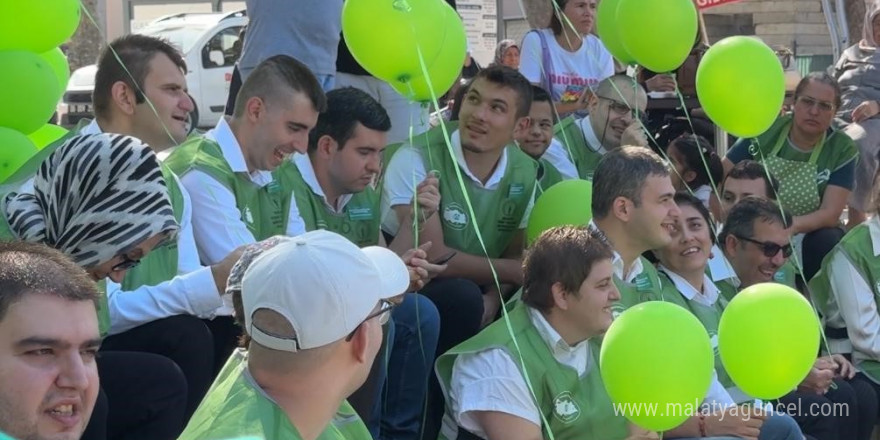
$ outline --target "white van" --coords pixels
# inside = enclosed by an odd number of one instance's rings
[[[182,53],[188,69],[186,76],[189,93],[196,107],[189,116],[194,127],[212,127],[223,115],[234,65],[240,55],[241,47],[239,40],[240,33],[247,23],[246,10],[230,13],[184,13],[160,18],[139,29],[136,33],[158,37],[168,40]],[[73,74],[58,110],[59,125],[74,126],[80,119],[93,117],[92,97],[96,66],[90,65],[76,70]]]

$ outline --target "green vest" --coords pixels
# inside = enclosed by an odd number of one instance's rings
[[[181,177],[192,170],[198,170],[207,174],[220,182],[234,194],[237,208],[241,214],[240,218],[258,241],[277,235],[283,235],[286,231],[286,214],[283,210],[284,203],[280,187],[276,181],[262,188],[253,183],[245,173],[234,173],[223,155],[220,146],[212,140],[202,137],[192,137],[179,146],[164,162],[174,173]]]
[[[591,180],[600,160],[604,156],[597,149],[587,143],[585,136],[583,132],[578,125],[576,120],[572,115],[557,123],[554,135],[561,143],[577,169],[580,178],[586,180]]]
[[[643,271],[634,278],[632,282],[627,282],[615,276],[614,281],[620,293],[620,300],[616,302],[612,305],[612,313],[615,318],[621,313],[631,307],[644,302],[658,299],[663,288],[663,284],[655,267],[645,257],[640,257],[643,267]]]
[[[809,282],[810,289],[813,301],[821,314],[827,314],[826,306],[831,298],[831,282],[828,272],[828,267],[834,255],[841,253],[858,272],[871,288],[878,310],[880,310],[880,259],[874,256],[874,251],[868,223],[863,223],[855,227],[844,236],[838,244],[823,260],[821,269]],[[876,382],[880,383],[880,361],[866,359],[857,359],[857,367]],[[850,294],[848,291],[842,294]]]
[[[536,194],[538,197],[555,184],[560,182],[564,179],[561,174],[555,166],[545,159],[541,158],[538,162],[538,189],[537,187],[538,194]]]
[[[492,348],[503,348],[523,372],[523,367],[534,392],[535,404],[549,425],[541,426],[546,438],[548,430],[557,440],[606,440],[623,439],[629,434],[626,418],[615,414],[613,406],[602,381],[599,369],[599,344],[590,342],[591,358],[590,369],[580,378],[574,369],[554,361],[552,352],[530,320],[527,307],[520,302],[508,315],[513,333],[509,332],[505,321],[500,319],[475,336],[460,344],[438,358],[436,368],[444,394],[447,399],[455,360],[459,355],[477,353]],[[439,439],[447,440],[442,432]],[[514,344],[514,340],[518,343],[519,352]]]
[[[709,335],[713,348],[715,356],[715,369],[717,373],[719,381],[726,389],[735,386],[724,368],[720,358],[718,347],[718,328],[723,309],[719,298],[711,307],[686,298],[678,291],[675,285],[665,272],[659,271],[659,276],[663,284],[663,289],[659,292],[659,296],[653,299],[674,303],[686,309],[696,316],[703,325]]]
[[[369,185],[364,191],[353,195],[341,213],[335,213],[327,208],[323,197],[313,192],[303,178],[301,173],[293,161],[287,160],[272,173],[281,190],[286,225],[289,221],[288,214],[292,197],[295,197],[298,210],[305,223],[306,231],[312,231],[318,229],[328,230],[342,235],[360,247],[379,245],[380,211],[380,192]]]
[[[143,286],[153,286],[172,279],[178,274],[178,261],[179,257],[177,239],[154,249],[142,259],[139,265],[131,269],[127,270],[121,286],[122,291],[131,291]],[[170,169],[162,163],[162,173],[167,186],[176,222],[181,223],[184,207],[183,192]]]
[[[478,187],[462,173],[463,182],[477,219],[472,219],[465,197],[456,175],[457,161],[448,151],[441,128],[437,127],[416,138],[414,147],[420,150],[427,170],[439,170],[441,175],[440,184],[441,201],[439,208],[445,244],[450,247],[470,254],[484,255],[474,228],[474,222],[479,227],[490,258],[500,258],[514,236],[519,230],[521,221],[532,198],[536,183],[537,163],[514,145],[507,146],[507,169],[497,189],[489,190]],[[457,124],[448,123],[449,130],[457,130]]]
[[[252,437],[264,440],[298,440],[302,438],[285,413],[259,390],[255,386],[245,374],[246,356],[241,350],[236,350],[224,366],[178,440],[227,440]],[[318,440],[367,440],[372,438],[365,425],[347,401],[343,401],[330,425],[319,435]]]

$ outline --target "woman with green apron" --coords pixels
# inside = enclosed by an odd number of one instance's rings
[[[87,271],[102,289],[106,277],[120,283],[128,270],[133,267],[158,244],[173,237],[178,230],[159,164],[152,150],[135,138],[110,134],[74,135],[44,160],[34,179],[34,192],[0,194],[0,240],[20,240],[42,243],[58,249]],[[102,351],[97,361],[101,386],[98,402],[82,439],[127,438],[175,439],[183,426],[183,416],[187,399],[186,379],[171,360],[155,354]],[[106,296],[102,296],[98,305],[99,324],[103,336],[110,325]]]
[[[802,273],[807,281],[817,272],[823,258],[844,235],[839,225],[840,217],[853,188],[858,151],[852,140],[844,133],[830,127],[840,102],[840,90],[836,81],[826,73],[814,72],[803,78],[796,88],[792,112],[779,118],[766,132],[756,138],[739,140],[729,151],[723,162],[725,174],[738,162],[748,159],[763,162],[769,173],[779,181],[778,202],[794,217],[790,230],[797,247],[802,248]]]

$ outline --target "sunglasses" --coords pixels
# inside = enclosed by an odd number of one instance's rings
[[[781,250],[784,258],[790,257],[793,251],[792,246],[788,244],[781,246],[776,243],[770,242],[762,242],[745,237],[739,236],[735,237],[744,241],[752,243],[760,247],[765,257],[772,258],[776,256]]]
[[[349,341],[353,338],[354,334],[361,325],[366,322],[374,318],[379,317],[379,324],[384,326],[388,322],[390,318],[390,313],[397,304],[387,300],[383,299],[379,310],[369,315],[347,336],[345,340]]]
[[[120,271],[131,269],[139,265],[141,261],[140,259],[130,259],[127,255],[122,255],[123,261],[120,263],[112,267],[111,271],[115,272]]]

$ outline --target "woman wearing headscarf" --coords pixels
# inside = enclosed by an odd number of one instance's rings
[[[501,41],[500,41],[496,47],[494,60],[491,65],[504,65],[514,69],[518,69],[520,64],[520,51],[519,47],[513,39],[506,39]]]
[[[178,229],[158,162],[152,150],[135,138],[110,133],[73,136],[48,157],[41,165],[34,179],[32,192],[12,192],[0,198],[0,238],[42,243],[60,250],[86,271],[103,289],[105,279],[121,282],[127,270],[133,267],[154,248],[174,237]],[[187,397],[186,379],[171,360],[155,354],[102,350],[97,362],[101,387],[99,399],[83,439],[174,439],[182,429]],[[102,296],[97,307],[101,334],[106,334],[109,322],[106,296]]]
[[[878,54],[878,42],[880,42],[880,1],[876,0],[867,3],[867,8],[863,23],[862,38],[858,43],[846,49],[834,67],[834,75],[842,89],[842,103],[836,115],[848,124],[844,130],[856,143],[859,149],[859,160],[855,174],[855,184],[849,200],[848,222],[847,227],[851,228],[863,222],[866,218],[866,212],[874,206],[872,200],[872,188],[880,154],[880,103],[880,54]]]

